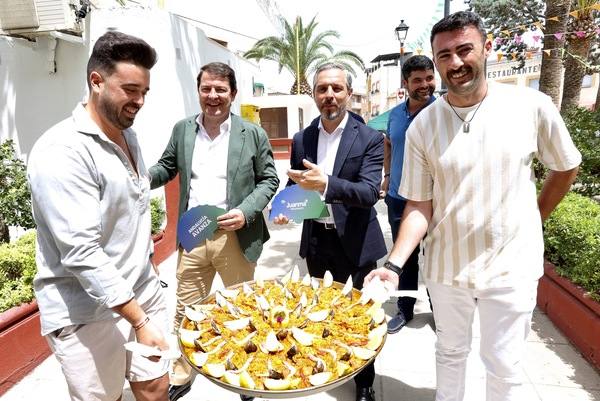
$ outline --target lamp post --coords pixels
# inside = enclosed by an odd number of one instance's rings
[[[403,86],[402,67],[402,60],[404,53],[404,42],[406,39],[409,27],[409,26],[405,24],[403,18],[399,25],[395,28],[395,32],[396,36],[400,43],[399,65],[400,75],[400,90]]]
[[[449,16],[450,12],[450,2],[453,0],[445,0],[444,3],[444,17],[445,17]],[[440,95],[444,94],[447,92],[447,88],[445,83],[442,79],[440,90]],[[467,4],[468,0],[464,0],[465,4]]]

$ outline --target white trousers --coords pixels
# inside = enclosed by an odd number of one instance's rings
[[[503,288],[480,290],[466,289],[448,286],[426,280],[433,308],[437,334],[436,351],[436,376],[437,380],[436,401],[462,401],[464,397],[467,358],[471,348],[472,336],[472,325],[475,309],[479,311],[480,327],[480,355],[486,369],[486,401],[523,401],[526,397],[522,396],[521,361],[524,355],[525,344],[531,325],[532,312],[536,303],[537,281],[524,283],[515,288]]]

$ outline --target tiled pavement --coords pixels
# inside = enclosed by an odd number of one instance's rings
[[[532,329],[529,337],[523,370],[527,395],[526,401],[600,401],[600,375],[569,343],[542,312],[535,310]],[[388,336],[385,346],[376,361],[377,378],[375,382],[376,398],[380,401],[433,401],[435,392],[435,363],[434,352],[435,334],[432,328],[433,321],[423,283],[418,293],[415,318],[397,334]],[[68,400],[67,388],[56,360],[51,356],[29,375],[0,398],[3,401]],[[297,224],[284,227],[270,227],[271,237],[258,264],[259,268],[270,276],[279,276],[296,263],[304,274],[307,268],[297,254],[301,230]],[[478,319],[474,322],[472,351],[468,361],[466,401],[483,401],[485,392],[485,371],[478,354]],[[191,391],[181,401],[235,401],[240,399],[237,395],[222,389],[198,375]],[[314,401],[337,400],[354,400],[354,385],[351,381],[333,390],[305,398]],[[171,309],[174,304],[174,274],[176,258],[172,257],[160,266],[161,276],[169,285],[169,298]],[[380,220],[387,242],[391,245],[391,236],[383,202],[377,205]],[[127,386],[122,397],[124,401],[135,400]],[[283,178],[287,164],[278,161],[277,166]],[[389,315],[393,313],[395,306],[391,301],[384,306]]]

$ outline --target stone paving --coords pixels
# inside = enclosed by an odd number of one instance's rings
[[[600,375],[569,343],[542,312],[535,310],[533,318],[533,325],[528,341],[523,370],[527,397],[524,401],[600,401]],[[376,362],[377,377],[375,383],[377,401],[434,401],[436,379],[435,370],[433,318],[428,304],[424,284],[420,284],[414,319],[398,333],[389,336]],[[29,375],[0,398],[3,401],[29,401],[41,399],[69,400],[65,382],[55,358],[51,356]],[[270,225],[271,237],[257,265],[267,276],[279,276],[297,263],[302,273],[306,272],[306,264],[297,256],[301,230],[299,225],[276,227]],[[474,319],[472,352],[469,357],[466,380],[467,386],[465,401],[481,401],[485,399],[485,371],[478,354],[479,337],[478,320]],[[180,401],[235,401],[240,399],[237,395],[221,388],[198,375],[190,392]],[[336,389],[304,398],[313,401],[340,400],[354,400],[354,383],[350,381]],[[174,255],[160,265],[161,278],[168,283],[169,305],[172,311],[174,307],[175,271],[176,257]],[[387,223],[386,208],[382,201],[377,206],[379,217],[389,248],[391,244],[391,234]],[[282,177],[282,185],[287,162],[277,161],[277,167]],[[126,385],[122,401],[134,401],[131,391]],[[384,305],[389,316],[395,312],[395,304],[391,301]]]

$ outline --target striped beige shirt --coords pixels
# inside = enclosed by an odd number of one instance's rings
[[[433,214],[424,243],[423,272],[426,278],[439,283],[458,287],[479,289],[509,287],[525,280],[536,280],[543,274],[543,243],[541,222],[532,170],[532,160],[536,157],[551,170],[564,171],[579,166],[582,157],[575,147],[557,109],[548,96],[528,88],[493,83],[489,83],[488,94],[471,121],[468,134],[463,131],[463,122],[458,118],[444,98],[439,99],[419,114],[408,129],[402,177],[399,192],[405,198],[417,201],[432,200]],[[476,110],[476,106],[454,109],[468,122]]]

